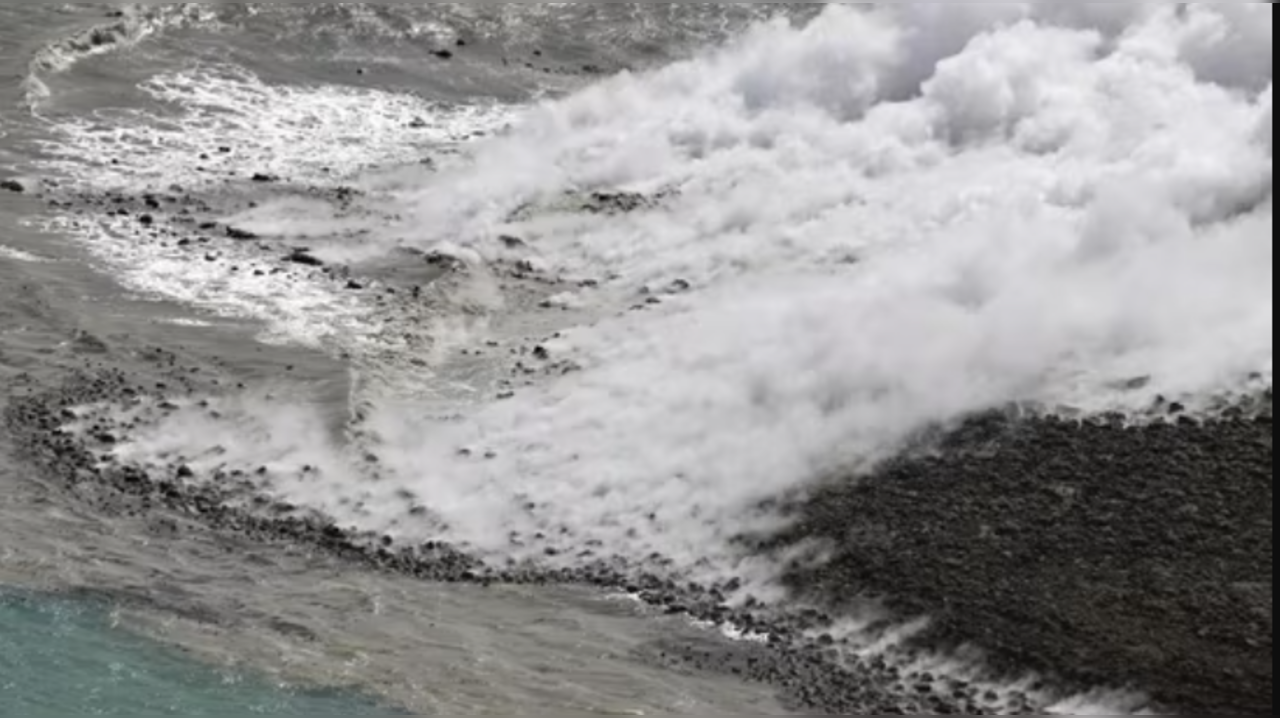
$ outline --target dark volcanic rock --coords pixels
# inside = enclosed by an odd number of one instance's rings
[[[624,214],[654,207],[657,199],[643,194],[627,192],[597,192],[588,196],[584,203],[584,209],[591,213]]]
[[[929,615],[936,626],[923,642],[943,649],[971,642],[991,652],[999,666],[1012,672],[1037,669],[1081,686],[1134,685],[1175,710],[1190,713],[1269,714],[1272,704],[1272,437],[1270,423],[1249,420],[1163,423],[1133,428],[1107,423],[996,420],[988,416],[960,431],[968,438],[948,441],[940,453],[894,460],[867,478],[831,483],[797,509],[795,528],[774,542],[773,548],[824,538],[836,549],[835,559],[819,568],[795,566],[786,578],[791,588],[837,611],[858,594],[882,595],[904,617]]]
[[[76,353],[106,355],[110,350],[108,344],[100,338],[88,332],[80,331],[76,336],[72,343],[72,347]]]
[[[829,539],[836,548],[834,560],[822,568],[795,566],[786,577],[792,588],[815,600],[821,611],[765,606],[752,599],[733,609],[725,601],[744,587],[735,580],[716,586],[680,585],[653,571],[606,555],[568,570],[529,564],[488,567],[462,548],[442,543],[415,545],[352,533],[302,508],[253,495],[253,487],[223,476],[207,483],[183,462],[152,471],[120,461],[101,463],[98,454],[129,431],[75,408],[150,398],[165,411],[190,398],[189,373],[178,367],[141,385],[114,370],[76,375],[56,389],[0,387],[5,444],[93,510],[143,515],[167,531],[192,530],[197,524],[237,545],[246,540],[302,548],[357,565],[443,583],[547,585],[569,583],[627,590],[660,613],[734,626],[767,639],[759,643],[726,644],[708,633],[706,644],[685,640],[642,646],[646,661],[713,671],[777,687],[787,705],[802,714],[991,714],[997,710],[971,686],[908,672],[880,660],[838,665],[828,653],[840,645],[833,637],[804,640],[803,632],[827,630],[860,593],[882,594],[904,616],[930,614],[938,623],[927,648],[976,641],[1013,673],[1034,667],[1064,676],[1076,685],[1128,684],[1153,691],[1166,705],[1195,713],[1256,713],[1271,707],[1271,423],[1243,414],[1229,421],[1179,423],[1129,429],[1116,422],[1083,425],[1052,420],[1012,421],[1000,415],[983,416],[929,444],[930,453],[894,460],[863,482],[834,482],[797,508],[795,530],[751,548],[763,551],[787,548],[809,539]],[[511,538],[553,556],[589,558],[601,545],[574,546],[568,533]],[[405,494],[412,516],[431,517],[431,510]],[[86,438],[61,428],[77,420],[86,426]],[[1002,712],[1034,713],[1026,700]]]
[[[769,645],[745,644],[739,648],[707,635],[707,643],[671,644],[669,651],[658,647],[648,659],[661,664],[697,667],[775,686],[789,704],[808,714],[868,714],[902,712],[903,706],[885,680],[826,661],[785,638],[795,634],[783,621],[775,625],[723,606],[724,596],[713,589],[678,585],[661,577],[628,569],[624,562],[602,561],[568,570],[521,564],[495,570],[458,548],[442,542],[403,546],[384,537],[356,535],[298,507],[244,495],[237,482],[217,481],[202,484],[190,466],[179,463],[155,473],[117,461],[103,467],[83,441],[58,429],[77,406],[118,402],[139,392],[120,371],[76,375],[60,388],[11,396],[3,412],[5,435],[20,456],[96,510],[145,516],[151,524],[171,534],[192,521],[238,545],[245,540],[314,549],[341,561],[440,583],[545,585],[576,584],[615,589],[631,584],[658,613],[722,622],[731,619],[772,636]],[[961,713],[965,704],[935,697],[940,712]],[[160,381],[155,388],[165,392],[165,402],[175,397],[170,386]]]
[[[260,236],[250,231],[234,227],[226,227],[226,234],[230,239],[238,241],[251,241],[260,239]]]
[[[26,186],[21,182],[15,179],[0,180],[0,190],[21,194],[26,192]]]
[[[285,257],[286,261],[306,266],[321,267],[325,264],[321,259],[317,258],[304,249],[298,249]]]

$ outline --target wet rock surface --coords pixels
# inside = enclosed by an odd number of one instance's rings
[[[1235,412],[1205,423],[1188,419],[1127,427],[1115,423],[988,417],[969,423],[967,440],[928,455],[898,458],[866,478],[832,482],[795,509],[796,524],[788,534],[774,539],[774,549],[823,538],[836,556],[818,569],[794,565],[786,577],[790,588],[837,612],[855,595],[879,594],[899,616],[930,616],[934,627],[917,641],[918,646],[950,648],[969,642],[989,651],[997,666],[1014,673],[1030,668],[1060,677],[1077,686],[1132,685],[1150,693],[1159,703],[1181,713],[1262,714],[1272,707],[1272,426],[1269,406],[1251,417]]]
[[[622,191],[571,192],[557,198],[546,204],[528,204],[519,208],[510,215],[508,221],[517,222],[544,212],[563,212],[610,216],[623,215],[656,209],[677,196],[677,191],[669,189],[650,194]]]
[[[680,584],[647,567],[585,552],[574,569],[525,564],[494,567],[447,543],[399,546],[389,537],[354,534],[313,513],[262,498],[250,476],[231,470],[202,482],[179,456],[163,473],[112,460],[109,449],[138,422],[190,402],[190,393],[205,390],[182,363],[156,355],[162,381],[113,370],[82,372],[54,391],[18,382],[4,412],[6,434],[22,455],[79,500],[109,515],[142,516],[162,535],[202,526],[234,539],[308,547],[356,564],[439,582],[483,585],[585,585],[629,593],[661,615],[733,629],[756,640],[644,646],[644,659],[676,668],[714,671],[775,687],[795,710],[828,714],[1034,714],[1045,706],[1028,695],[998,695],[980,686],[908,669],[926,651],[975,642],[1013,676],[1028,668],[1042,670],[1066,690],[1129,685],[1153,692],[1163,706],[1180,711],[1221,714],[1265,712],[1271,701],[1271,438],[1269,414],[1196,423],[1188,420],[1134,427],[1044,419],[979,418],[948,438],[938,452],[895,460],[861,481],[834,481],[795,510],[795,529],[751,546],[762,553],[818,539],[830,539],[836,558],[819,568],[793,567],[786,577],[790,587],[820,610],[733,600],[743,587],[735,581],[709,586]],[[894,656],[860,659],[823,630],[869,595],[881,596],[897,617],[931,616],[935,628]],[[92,406],[142,406],[127,421]]]
[[[488,565],[459,547],[438,543],[402,546],[388,537],[352,534],[313,512],[264,498],[253,471],[228,469],[203,477],[181,456],[159,470],[112,459],[111,449],[157,417],[219,394],[237,378],[212,378],[204,363],[156,350],[150,372],[112,358],[123,347],[83,334],[69,344],[83,369],[59,388],[22,376],[0,392],[7,434],[24,456],[79,501],[103,514],[143,516],[161,538],[202,527],[235,541],[278,543],[314,550],[357,564],[442,583],[584,585],[631,594],[658,615],[730,629],[755,641],[657,644],[640,648],[647,660],[676,668],[715,671],[776,687],[791,708],[823,714],[1035,714],[1052,702],[1043,696],[997,694],[982,685],[943,678],[909,667],[926,652],[971,643],[989,651],[996,667],[1014,676],[1030,668],[1051,675],[1052,695],[1105,685],[1151,691],[1166,709],[1211,714],[1265,713],[1271,702],[1271,401],[1222,411],[1208,424],[1193,420],[1179,403],[1160,407],[1169,420],[1129,428],[1121,421],[1087,423],[996,415],[975,418],[866,477],[830,482],[792,510],[796,527],[786,534],[744,541],[744,551],[768,554],[822,540],[834,551],[831,563],[792,567],[785,580],[798,597],[817,607],[771,606],[742,595],[743,584],[689,585],[670,580],[660,555],[641,565],[598,553],[600,546],[576,546],[571,535],[512,537],[545,554],[549,564]],[[328,280],[345,291],[377,293],[379,303],[425,311],[448,302],[445,288],[480,272],[493,274],[516,305],[574,309],[573,293],[598,289],[601,280],[562,277],[538,262],[533,242],[505,234],[496,241],[510,256],[478,268],[449,253],[411,251],[388,276],[360,274],[275,239],[221,224],[229,201],[173,188],[152,195],[52,193],[49,205],[113,216],[138,228],[138,240],[161,243],[255,275]],[[558,351],[559,332],[529,332],[462,351],[461,361],[496,362],[504,369],[493,390],[506,399],[541,379],[579,370],[571,355]],[[934,619],[933,629],[893,655],[862,659],[850,641],[826,633],[837,619],[858,611],[864,598],[881,599],[890,611],[884,629],[922,615]],[[573,196],[549,209],[612,215],[651,210],[670,196],[621,193]],[[285,187],[289,181],[270,178],[285,194],[301,192],[349,211],[356,190]],[[696,289],[686,279],[645,288],[636,312]],[[405,496],[418,520],[431,520],[429,500]],[[131,419],[121,419],[116,407],[132,408]]]
[[[705,644],[650,645],[639,648],[642,659],[682,670],[712,671],[775,687],[786,704],[799,711],[835,714],[872,714],[936,712],[1010,713],[1007,702],[984,702],[979,688],[928,683],[888,664],[833,661],[832,644],[821,645],[804,637],[804,632],[828,624],[831,618],[815,613],[794,614],[750,601],[747,608],[732,608],[729,598],[742,587],[737,581],[718,586],[687,585],[616,559],[583,560],[572,569],[530,564],[487,565],[457,547],[442,542],[402,547],[389,537],[354,534],[311,512],[263,498],[245,473],[221,470],[211,481],[201,481],[181,456],[161,471],[113,459],[110,450],[138,424],[191,403],[204,390],[181,360],[161,352],[154,357],[158,373],[144,377],[113,369],[80,372],[55,390],[41,389],[38,383],[19,376],[4,411],[5,440],[21,456],[80,503],[105,515],[143,517],[159,539],[198,529],[225,536],[229,546],[249,541],[318,551],[351,564],[415,577],[430,582],[480,585],[581,585],[634,595],[658,617],[699,621],[711,626],[731,627],[756,637],[755,642],[729,643],[709,633]],[[117,406],[133,407],[130,419],[118,419]]]

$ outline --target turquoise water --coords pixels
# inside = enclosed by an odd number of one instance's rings
[[[364,716],[406,715],[348,695],[283,688],[264,678],[221,671],[195,661],[180,652],[111,626],[107,606],[97,602],[0,591],[0,716],[30,718],[77,715],[144,716],[323,715]]]

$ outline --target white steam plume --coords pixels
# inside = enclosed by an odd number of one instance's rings
[[[576,329],[573,351],[586,370],[524,392],[508,402],[475,404],[453,423],[430,422],[431,407],[384,405],[370,420],[382,440],[378,484],[336,468],[296,486],[276,486],[287,498],[320,506],[360,526],[423,539],[440,535],[503,554],[513,533],[570,531],[574,543],[639,558],[661,551],[683,566],[725,570],[734,560],[725,538],[772,519],[751,510],[756,503],[888,450],[922,425],[1014,400],[1074,403],[1089,409],[1138,408],[1158,393],[1200,395],[1236,387],[1251,373],[1272,374],[1271,24],[1244,4],[1179,7],[1169,3],[1029,3],[897,5],[871,10],[834,5],[805,27],[768,23],[708,55],[644,75],[625,75],[534,110],[517,130],[483,148],[474,164],[432,176],[396,197],[394,210],[410,219],[386,240],[459,243],[492,257],[500,232],[521,233],[555,270],[608,280],[583,299],[608,318],[644,285],[686,278],[697,290],[655,310]],[[539,216],[511,221],[511,210],[571,191],[621,187],[676,190],[660,207],[623,217]],[[405,491],[441,515],[448,530],[410,515]],[[1143,391],[1120,393],[1109,387],[1138,375],[1152,378]],[[302,446],[320,436],[288,436]]]

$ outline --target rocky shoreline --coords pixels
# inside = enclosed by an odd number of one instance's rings
[[[793,509],[796,522],[790,533],[755,542],[751,550],[769,552],[827,538],[835,558],[818,568],[795,564],[786,576],[790,588],[814,610],[731,603],[738,585],[689,586],[615,560],[558,571],[528,565],[495,570],[449,544],[399,547],[386,538],[347,533],[325,518],[255,497],[247,477],[226,476],[217,484],[186,482],[181,465],[162,477],[125,464],[102,465],[91,443],[110,443],[131,429],[78,408],[98,404],[164,403],[200,389],[188,368],[157,354],[157,374],[144,377],[112,369],[80,373],[55,391],[17,382],[3,415],[6,434],[17,452],[94,511],[145,517],[160,537],[194,522],[236,539],[312,547],[349,561],[438,583],[582,585],[632,593],[659,614],[680,615],[757,635],[761,641],[663,647],[648,658],[675,666],[720,672],[775,686],[790,707],[819,714],[1036,714],[1046,705],[1027,693],[997,694],[977,683],[952,680],[910,668],[919,657],[972,644],[988,652],[988,664],[1014,677],[1031,668],[1049,677],[1044,694],[1058,697],[1100,686],[1149,690],[1163,711],[1216,714],[1266,713],[1271,696],[1271,411],[1201,423],[1187,419],[1133,427],[1097,422],[981,417],[964,425],[927,454],[902,457],[862,480],[836,480]],[[933,627],[893,656],[853,660],[825,630],[868,598],[880,598],[900,620],[929,616]],[[82,436],[64,429],[72,419],[91,422]]]
[[[796,527],[778,542],[782,547],[825,538],[835,558],[818,569],[795,565],[786,577],[790,588],[835,610],[847,604],[851,591],[877,593],[900,616],[929,616],[933,625],[918,644],[947,649],[970,643],[987,651],[992,664],[1012,672],[1035,669],[1078,686],[1130,685],[1150,693],[1160,705],[1182,714],[1268,714],[1272,706],[1272,449],[1272,417],[1268,390],[1264,408],[1203,422],[1185,418],[1133,426],[1107,421],[1019,420],[997,415],[970,422],[963,440],[930,454],[897,459],[862,481],[835,481],[795,508]]]
[[[660,615],[680,616],[755,636],[759,641],[650,647],[647,659],[672,667],[720,672],[778,688],[785,704],[801,712],[823,714],[1036,714],[1073,693],[1104,687],[1149,692],[1159,713],[1264,714],[1271,705],[1271,396],[1199,422],[1167,402],[1157,420],[1129,427],[1121,418],[1087,421],[994,413],[942,431],[867,476],[835,478],[789,509],[794,527],[781,536],[743,537],[743,551],[785,558],[819,542],[831,560],[792,564],[784,579],[797,601],[771,607],[742,594],[740,582],[691,586],[654,567],[596,555],[567,570],[526,564],[496,568],[447,543],[402,547],[387,537],[349,534],[327,518],[261,497],[253,477],[233,470],[200,482],[181,461],[158,471],[103,459],[116,442],[181,405],[220,395],[237,377],[210,378],[200,360],[152,348],[125,364],[104,344],[60,387],[20,376],[8,391],[3,424],[16,451],[77,500],[103,514],[143,517],[159,539],[199,525],[229,539],[307,547],[364,566],[436,583],[578,585],[629,593]],[[404,325],[416,324],[431,301],[447,303],[447,283],[471,270],[446,255],[412,255],[414,272],[403,278],[358,276],[347,266],[325,264],[310,248],[266,238],[215,218],[247,208],[242,194],[95,195],[48,188],[43,198],[52,207],[109,216],[136,232],[136,239],[227,265],[230,271],[333,282],[342,291],[378,293],[381,306],[404,305]],[[926,616],[932,627],[901,647],[869,659],[856,657],[858,646],[829,629],[873,602],[885,609],[884,632]],[[527,245],[518,237],[500,238],[510,257],[491,267],[523,305],[547,307],[553,297],[588,285],[543,273],[519,256]],[[514,369],[495,389],[506,399],[541,370],[550,375],[574,370],[531,344],[510,347]],[[962,654],[969,645],[982,650],[992,681],[955,680],[920,667],[921,657]],[[624,214],[660,199],[623,194],[565,198],[571,211]],[[283,188],[329,202],[339,214],[353,212],[354,189]],[[1035,690],[993,691],[1029,671],[1046,676]],[[641,311],[662,299],[651,294],[630,310]],[[134,408],[133,420],[121,420],[117,407]],[[689,284],[678,279],[668,292],[686,292]],[[567,556],[573,545],[547,548]]]
[[[171,467],[171,476],[159,477],[125,464],[103,466],[88,442],[111,443],[130,429],[98,416],[88,416],[87,441],[64,428],[70,422],[84,419],[83,406],[178,399],[196,388],[180,361],[170,364],[162,358],[158,363],[173,382],[139,378],[118,370],[80,373],[55,390],[23,389],[21,378],[4,412],[5,435],[12,449],[72,496],[100,513],[142,517],[160,538],[196,523],[233,541],[243,540],[309,547],[358,565],[413,576],[432,583],[578,585],[632,593],[660,615],[688,616],[714,624],[737,625],[762,637],[762,641],[734,643],[710,640],[702,646],[681,645],[649,648],[644,658],[664,665],[717,672],[776,687],[785,703],[799,711],[823,714],[870,714],[928,712],[1005,713],[1004,706],[984,701],[978,686],[939,685],[938,692],[923,692],[921,676],[903,674],[890,665],[842,667],[829,660],[816,643],[803,641],[800,633],[829,619],[814,615],[788,617],[763,609],[732,609],[725,603],[731,586],[711,587],[682,585],[664,577],[603,562],[575,569],[552,570],[531,566],[494,570],[452,546],[439,544],[399,548],[381,537],[355,535],[316,515],[305,515],[293,507],[252,502],[237,509],[249,490],[232,476],[218,487],[185,483],[182,466]]]

